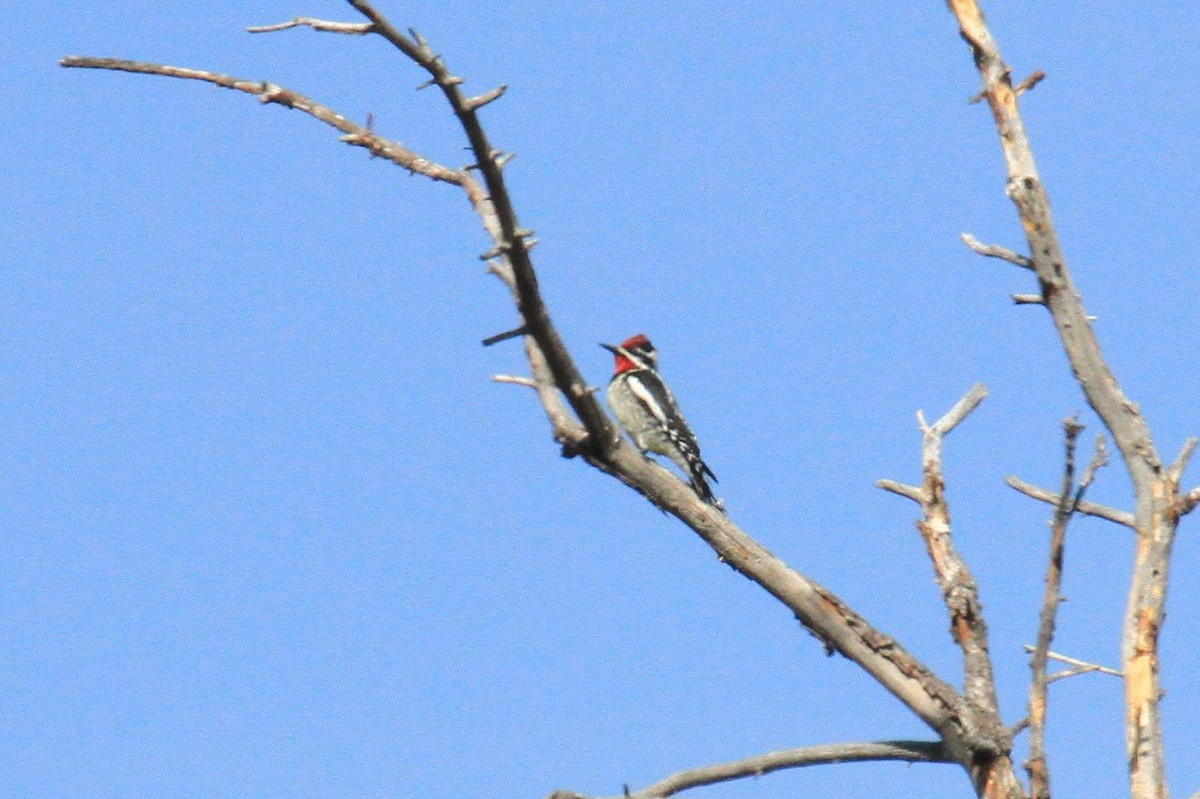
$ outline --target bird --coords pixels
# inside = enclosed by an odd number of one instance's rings
[[[719,505],[706,478],[718,479],[701,457],[700,448],[670,389],[659,375],[656,349],[644,334],[636,334],[618,345],[600,344],[615,356],[614,372],[607,388],[607,399],[621,426],[644,455],[647,451],[667,456],[688,476],[692,488],[701,499],[710,504]]]

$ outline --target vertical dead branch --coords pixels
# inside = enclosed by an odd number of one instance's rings
[[[1050,799],[1050,778],[1045,749],[1045,728],[1048,680],[1047,667],[1055,630],[1057,610],[1063,598],[1060,593],[1064,560],[1066,528],[1095,472],[1106,460],[1106,451],[1103,437],[1098,438],[1096,455],[1076,490],[1075,485],[1075,461],[1077,438],[1085,427],[1073,416],[1063,421],[1065,444],[1065,464],[1062,488],[1052,521],[1048,563],[1036,642],[1032,652],[1031,665],[1032,677],[1029,702],[1029,753],[1026,769],[1030,779],[1031,799]]]
[[[951,621],[951,631],[964,656],[964,691],[968,702],[998,722],[999,714],[993,670],[988,648],[988,632],[978,595],[978,585],[968,566],[953,544],[951,519],[942,470],[942,447],[944,438],[988,395],[986,387],[977,383],[952,409],[931,426],[926,424],[923,415],[919,415],[923,437],[922,463],[923,467],[922,506],[924,517],[917,525],[927,546]]]
[[[987,100],[997,126],[1008,175],[1007,192],[1016,207],[1024,229],[1045,307],[1049,310],[1075,376],[1087,400],[1107,428],[1130,475],[1136,499],[1135,517],[1137,536],[1133,576],[1122,636],[1122,653],[1125,678],[1126,740],[1133,799],[1165,799],[1167,794],[1160,710],[1159,635],[1164,620],[1171,552],[1180,510],[1184,506],[1177,487],[1182,469],[1165,471],[1139,407],[1124,394],[1106,363],[1067,265],[1019,110],[1009,68],[1003,60],[976,0],[947,0],[984,82],[981,95]]]
[[[942,447],[944,438],[976,408],[988,394],[984,384],[975,384],[952,409],[930,426],[920,412],[918,418],[923,436],[922,457],[923,481],[920,487],[903,485],[892,481],[880,481],[879,486],[915,501],[921,506],[923,515],[917,526],[927,547],[951,622],[951,633],[963,653],[963,674],[964,694],[975,745],[975,759],[971,773],[980,796],[1022,796],[1023,792],[1014,774],[1010,755],[1011,739],[1001,720],[988,644],[988,631],[978,593],[978,585],[967,564],[953,544],[951,519],[942,470]]]

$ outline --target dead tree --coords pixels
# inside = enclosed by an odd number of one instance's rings
[[[463,190],[492,242],[482,257],[511,294],[517,312],[513,328],[484,343],[521,336],[529,360],[529,376],[496,376],[496,380],[528,386],[535,392],[562,452],[616,478],[695,532],[725,562],[773,596],[828,649],[856,663],[929,727],[931,740],[827,744],[771,753],[680,772],[627,795],[642,799],[659,799],[693,787],[789,768],[864,760],[928,761],[956,764],[967,772],[978,796],[999,799],[1050,796],[1049,768],[1044,745],[1047,686],[1052,679],[1103,668],[1051,653],[1067,524],[1075,512],[1095,516],[1131,529],[1137,547],[1123,634],[1121,670],[1108,670],[1124,679],[1130,783],[1133,799],[1166,799],[1161,725],[1158,641],[1163,622],[1172,544],[1179,520],[1200,502],[1200,488],[1182,491],[1179,483],[1198,440],[1189,439],[1173,462],[1164,464],[1137,405],[1125,395],[1107,366],[1067,264],[1019,112],[1018,99],[1044,77],[1039,71],[1015,84],[975,0],[948,0],[983,83],[975,101],[986,101],[997,126],[1008,175],[1007,189],[1026,233],[1026,254],[963,236],[968,248],[1032,273],[1037,291],[1013,296],[1017,303],[1042,305],[1050,315],[1085,399],[1101,420],[1129,474],[1136,502],[1132,512],[1089,503],[1082,495],[1108,454],[1103,436],[1088,467],[1077,477],[1075,455],[1080,426],[1073,418],[1065,423],[1066,455],[1062,486],[1046,490],[1012,478],[1012,487],[1051,506],[1053,515],[1049,563],[1038,637],[1031,649],[1033,674],[1028,717],[1014,725],[1001,718],[978,584],[954,543],[942,463],[942,441],[987,395],[978,384],[941,418],[931,423],[921,416],[923,478],[918,486],[881,479],[880,487],[916,502],[922,511],[917,527],[926,543],[962,660],[962,692],[956,689],[824,586],[781,561],[718,509],[701,501],[680,478],[646,458],[620,435],[556,329],[540,292],[532,258],[535,234],[521,224],[503,174],[509,155],[491,142],[480,120],[481,110],[504,95],[504,85],[471,96],[462,80],[419,33],[397,28],[367,0],[347,0],[364,21],[343,22],[304,18],[249,29],[258,34],[300,27],[344,35],[381,37],[428,76],[422,87],[437,87],[465,132],[475,163],[463,169],[440,164],[287,87],[207,71],[112,58],[68,56],[62,66],[114,70],[203,81],[257,97],[260,102],[299,110],[340,131],[342,141],[425,177]],[[1029,787],[1023,786],[1012,756],[1012,737],[1027,727],[1030,736]],[[1051,677],[1046,669],[1051,658],[1067,662],[1072,668]],[[580,795],[558,790],[559,799]]]

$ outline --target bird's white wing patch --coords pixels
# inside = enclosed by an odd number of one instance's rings
[[[668,420],[660,400],[656,399],[640,378],[635,376],[630,378],[628,382],[630,389],[635,396],[648,411],[657,419],[665,425]]]

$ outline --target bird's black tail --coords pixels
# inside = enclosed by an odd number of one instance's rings
[[[721,509],[721,502],[714,494],[706,478],[711,478],[712,482],[717,482],[717,478],[708,466],[701,461],[698,468],[690,469],[691,485],[699,497],[706,502]]]

